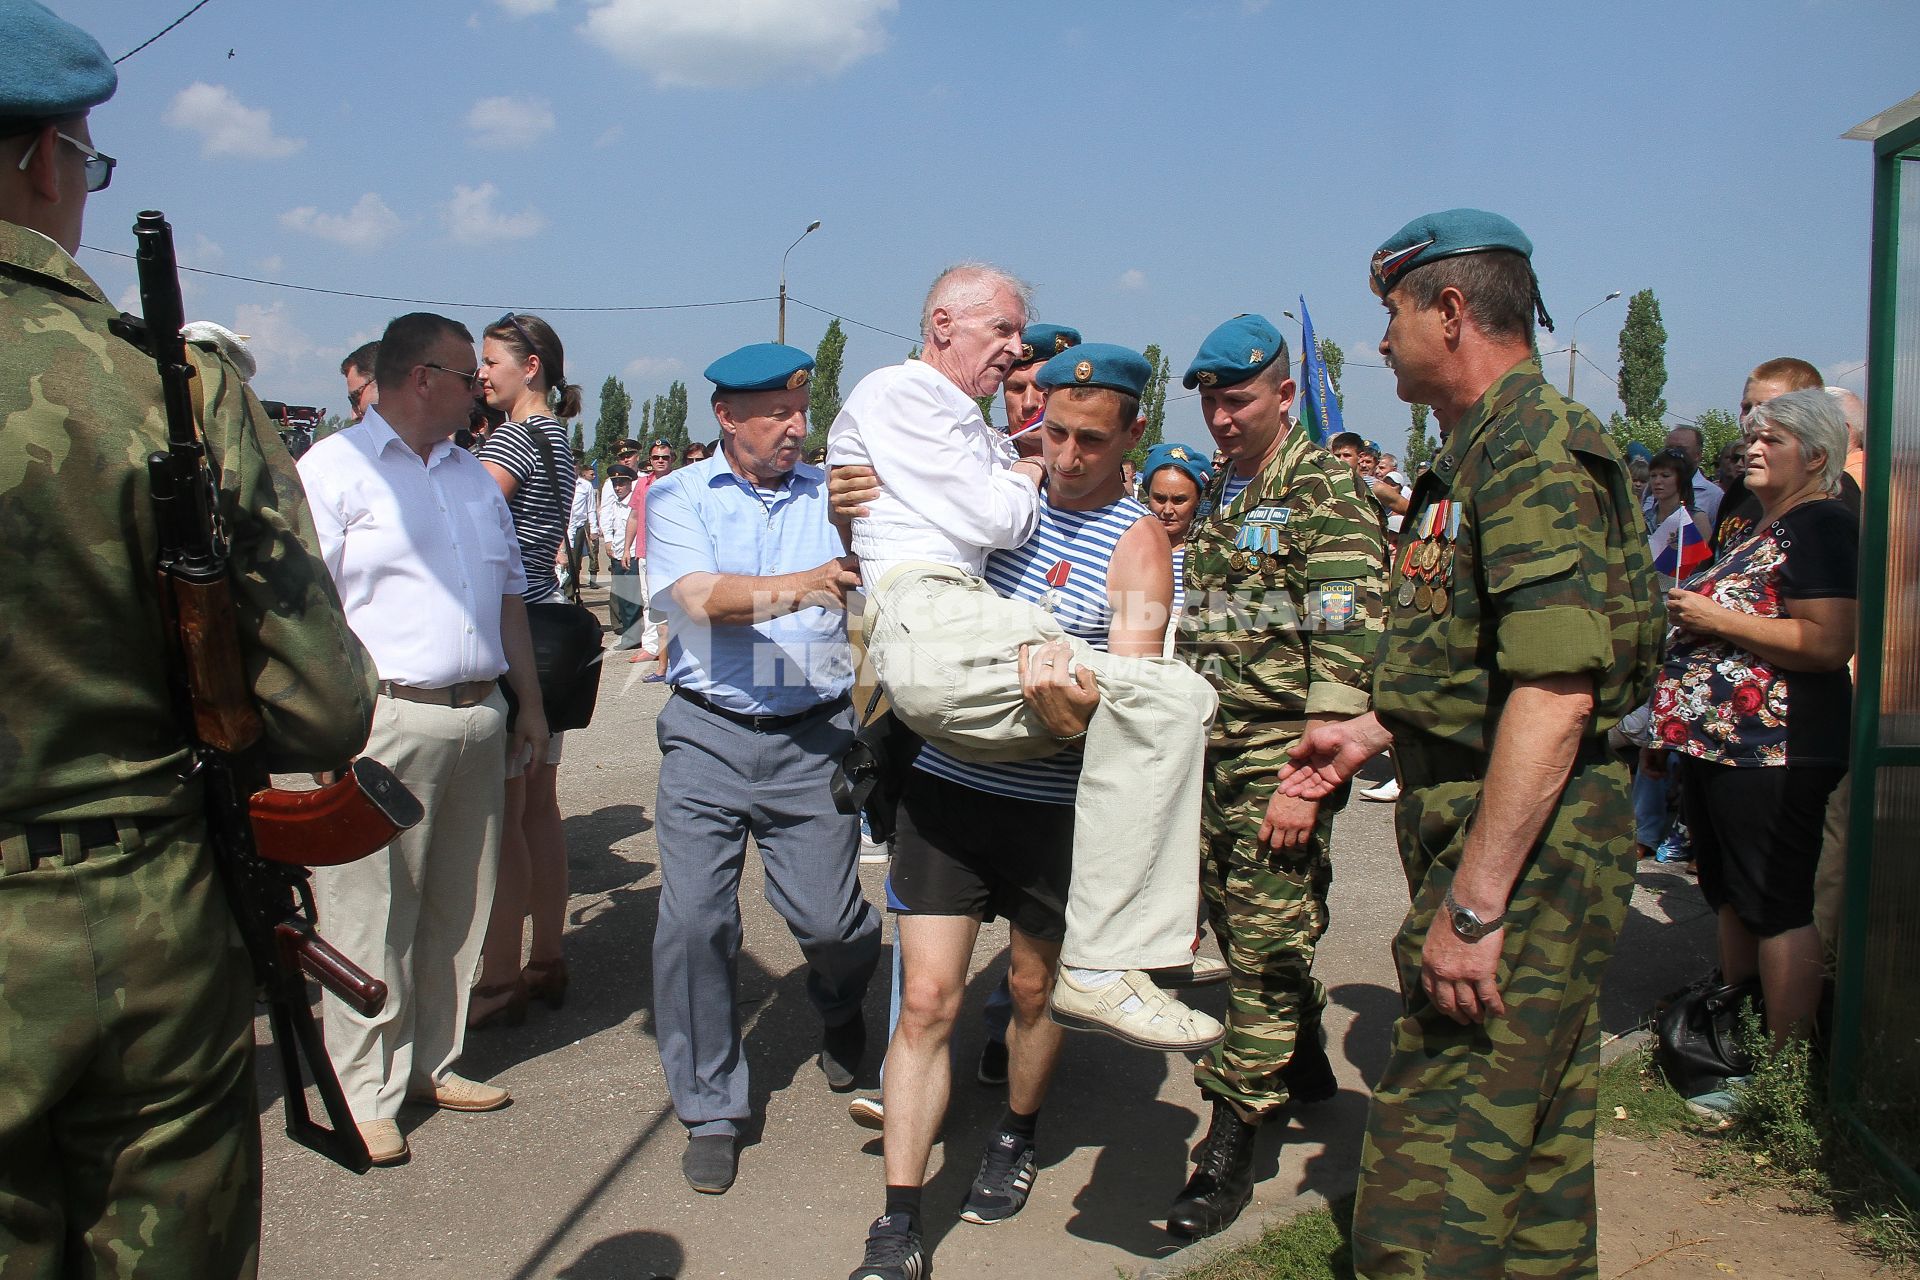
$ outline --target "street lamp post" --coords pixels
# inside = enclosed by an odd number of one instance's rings
[[[786,250],[782,255],[779,288],[778,322],[777,341],[784,344],[787,294],[786,273],[787,257],[803,238],[822,227],[821,221],[816,219],[809,223],[805,229]]]
[[[1568,398],[1572,399],[1574,395],[1575,367],[1578,352],[1577,345],[1577,330],[1580,319],[1599,307],[1621,296],[1621,291],[1616,290],[1609,293],[1600,301],[1577,315],[1570,330],[1569,351],[1569,369],[1567,393]]]

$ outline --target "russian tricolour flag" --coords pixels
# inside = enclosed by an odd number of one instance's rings
[[[1675,539],[1653,561],[1657,572],[1683,581],[1711,561],[1711,551],[1693,519],[1689,518],[1681,522]]]

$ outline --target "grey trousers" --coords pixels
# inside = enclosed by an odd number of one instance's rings
[[[857,873],[858,819],[834,811],[829,785],[834,763],[852,740],[852,708],[780,729],[757,732],[674,696],[655,721],[661,759],[655,819],[662,888],[653,947],[655,1031],[671,1097],[679,1119],[696,1133],[736,1132],[749,1115],[749,1081],[734,990],[741,929],[738,893],[748,837],[752,836],[766,872],[765,897],[786,921],[807,962],[807,995],[827,1027],[856,1017],[881,953],[880,919],[862,895]]]

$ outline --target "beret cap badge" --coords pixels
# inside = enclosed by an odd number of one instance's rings
[[[1253,348],[1250,352],[1248,359],[1248,364],[1261,364],[1266,358],[1266,354],[1261,348]]]
[[[1023,343],[1021,350],[1021,358],[1022,362],[1030,362],[1034,360],[1035,356],[1034,348],[1031,343]]]
[[[790,390],[796,390],[807,385],[810,380],[810,370],[803,368],[794,371],[786,380],[786,387]]]
[[[1081,360],[1074,366],[1074,375],[1077,382],[1085,383],[1093,377],[1093,367],[1091,362],[1087,360]]]
[[[1214,386],[1217,381],[1217,376],[1212,370],[1200,370],[1195,375],[1196,382],[1204,386]]]

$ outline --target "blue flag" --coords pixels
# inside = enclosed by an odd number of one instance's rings
[[[1301,418],[1311,439],[1321,444],[1344,430],[1340,404],[1334,393],[1329,375],[1317,347],[1309,312],[1302,296],[1300,300],[1303,329],[1302,371],[1303,401]]]

